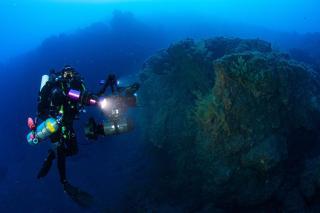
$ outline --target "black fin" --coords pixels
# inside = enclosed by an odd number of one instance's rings
[[[49,172],[52,165],[52,161],[55,159],[55,155],[53,150],[49,150],[48,153],[48,155],[43,164],[37,176],[38,179],[45,177]]]
[[[78,205],[83,208],[90,208],[93,204],[94,201],[93,196],[88,193],[83,191],[76,187],[75,187],[68,183],[65,183],[64,186],[64,190],[67,195]]]

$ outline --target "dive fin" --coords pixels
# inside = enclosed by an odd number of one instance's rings
[[[78,205],[83,208],[90,208],[93,204],[93,200],[94,202],[93,196],[88,193],[83,191],[78,188],[71,185],[71,184],[67,182],[65,183],[64,184],[64,190],[67,195]]]
[[[55,158],[55,154],[53,150],[49,150],[48,153],[48,155],[43,164],[37,176],[38,179],[45,177],[48,173],[49,172],[52,165],[52,162]]]

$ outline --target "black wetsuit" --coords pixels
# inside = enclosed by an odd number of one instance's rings
[[[81,94],[85,92],[84,82],[77,76],[67,79],[60,75],[57,77],[51,78],[42,89],[39,95],[38,106],[38,116],[41,120],[45,120],[49,117],[55,118],[58,116],[62,116],[60,127],[57,133],[56,133],[50,137],[52,143],[55,148],[49,150],[49,153],[38,175],[38,179],[46,176],[50,169],[54,159],[57,158],[57,164],[61,183],[67,183],[66,172],[66,157],[74,155],[78,153],[78,148],[76,136],[73,126],[74,119],[77,119],[79,112],[82,107],[80,102],[71,100],[67,95],[70,89],[81,91]]]

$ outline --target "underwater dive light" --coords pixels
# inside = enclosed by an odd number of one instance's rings
[[[91,105],[94,105],[98,102],[96,100],[92,99],[90,99],[89,102]]]
[[[105,110],[109,108],[111,104],[110,102],[111,101],[106,98],[102,98],[99,102],[99,105],[102,110]]]
[[[82,104],[87,104],[94,105],[98,102],[94,99],[95,98],[91,96],[86,93],[81,96],[81,92],[77,90],[71,89],[70,89],[67,95],[71,100],[76,101],[81,101]]]
[[[68,93],[68,97],[73,100],[76,101],[80,99],[80,96],[81,92],[76,90],[71,89]]]

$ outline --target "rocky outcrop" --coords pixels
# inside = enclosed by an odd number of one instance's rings
[[[229,210],[233,208],[262,208],[269,207],[290,210],[301,210],[310,204],[304,200],[315,196],[317,185],[314,180],[320,175],[315,169],[318,161],[313,159],[318,156],[317,147],[319,142],[318,131],[320,120],[320,83],[318,75],[310,69],[292,60],[286,55],[273,51],[269,43],[259,40],[249,40],[216,38],[197,42],[186,40],[171,46],[149,59],[140,74],[142,84],[139,100],[144,107],[141,123],[144,127],[144,140],[160,153],[159,160],[165,164],[159,183],[160,190],[168,198],[191,199],[197,208],[206,209],[209,204]],[[172,193],[177,190],[182,196]]]

